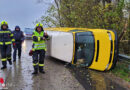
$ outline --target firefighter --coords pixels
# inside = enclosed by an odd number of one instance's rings
[[[33,46],[32,52],[33,50],[33,60],[34,72],[31,74],[38,74],[38,70],[39,68],[39,72],[44,74],[45,72],[43,68],[44,68],[44,61],[46,49],[46,45],[45,40],[49,38],[48,37],[47,33],[44,32],[43,25],[40,23],[36,24],[35,32],[34,30],[32,37],[33,39],[33,44],[32,48]]]
[[[15,42],[15,44],[17,45],[13,46],[14,51],[13,54],[13,62],[17,61],[16,60],[16,56],[17,52],[18,49],[18,57],[20,61],[21,57],[21,54],[22,44],[24,41],[24,35],[22,31],[21,31],[19,26],[16,26],[14,31],[13,31]]]
[[[8,59],[9,64],[12,65],[11,56],[11,46],[12,42],[15,47],[15,45],[14,41],[15,41],[13,34],[9,28],[8,30],[8,23],[6,21],[2,21],[1,23],[0,38],[0,46],[1,58],[3,67],[0,68],[2,69],[6,69],[7,67],[7,62],[6,62]]]

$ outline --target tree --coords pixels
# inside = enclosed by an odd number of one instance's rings
[[[108,3],[112,3],[111,0],[105,0],[106,4],[107,3],[103,9],[101,2],[99,4],[100,0],[97,0],[97,2],[96,4],[95,2],[96,0],[55,0],[55,3],[48,9],[47,14],[48,12],[47,16],[42,16],[41,21],[45,23],[46,23],[47,26],[52,27],[56,26],[57,27],[79,27],[96,28],[100,28],[111,29],[115,30],[120,34],[124,26],[124,21],[122,9],[124,8],[124,0],[120,0],[118,4],[116,5],[110,4]]]

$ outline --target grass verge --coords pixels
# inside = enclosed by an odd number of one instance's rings
[[[125,80],[125,81],[130,82],[130,62],[126,61],[119,61],[121,62],[117,62],[117,64],[115,68],[116,69],[114,69],[110,72],[117,76]]]

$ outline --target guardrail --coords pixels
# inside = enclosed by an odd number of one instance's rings
[[[121,60],[129,60],[130,62],[130,56],[124,55],[125,54],[119,54],[118,56],[120,61]]]

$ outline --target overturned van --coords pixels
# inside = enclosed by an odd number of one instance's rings
[[[93,69],[102,71],[106,71],[111,69],[115,67],[117,61],[118,49],[117,36],[116,32],[110,30],[100,29],[96,29],[78,28],[46,28],[45,31],[49,34],[50,38],[51,39],[47,42],[48,44],[48,55],[63,61],[70,63],[74,65],[79,64],[86,67]]]

